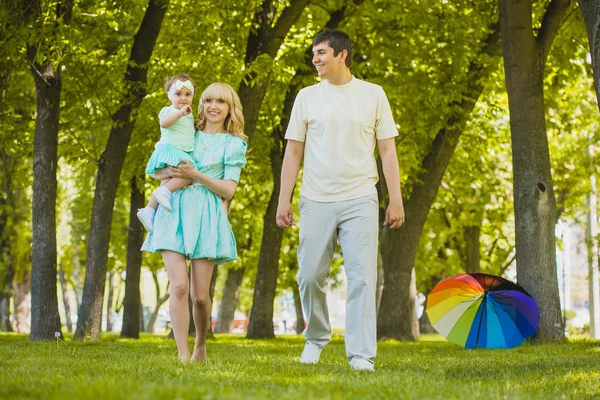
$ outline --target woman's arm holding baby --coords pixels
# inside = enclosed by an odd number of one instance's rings
[[[231,199],[233,196],[237,187],[237,182],[230,180],[215,179],[209,177],[195,169],[188,161],[182,160],[182,164],[176,167],[169,167],[168,169],[170,177],[176,178],[191,179],[197,181],[204,186],[221,197],[227,200]]]

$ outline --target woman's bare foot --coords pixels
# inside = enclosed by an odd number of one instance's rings
[[[179,355],[178,357],[179,361],[185,364],[189,363],[190,361],[190,357],[189,353],[186,355]]]
[[[206,346],[207,345],[204,344],[200,345],[195,345],[193,353],[190,360],[191,362],[200,363],[205,363],[206,361]]]

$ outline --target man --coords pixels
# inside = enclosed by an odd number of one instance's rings
[[[300,244],[298,250],[299,271],[298,276],[302,304],[308,323],[303,333],[307,342],[300,359],[300,363],[317,364],[322,348],[330,341],[331,333],[325,291],[336,241],[340,243],[344,258],[344,267],[348,282],[345,337],[346,353],[351,366],[357,370],[374,371],[373,359],[376,354],[376,279],[378,244],[378,199],[375,184],[379,180],[374,152],[376,142],[381,157],[389,194],[389,202],[384,223],[394,229],[404,224],[404,212],[400,187],[400,177],[394,137],[398,135],[389,104],[382,87],[353,78],[351,71],[352,45],[348,36],[339,30],[328,30],[318,34],[313,41],[313,63],[323,81],[300,91],[295,101],[286,135],[288,140],[282,168],[281,187],[277,216],[277,225],[283,229],[294,225],[291,197],[303,157],[304,163],[300,205]]]

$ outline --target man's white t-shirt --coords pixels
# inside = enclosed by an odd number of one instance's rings
[[[349,200],[377,193],[375,185],[379,179],[374,152],[377,139],[387,139],[398,135],[389,103],[381,86],[353,78],[345,85],[331,85],[325,80],[315,85],[302,89],[296,98],[285,138],[291,140],[305,142],[302,185],[300,195],[310,200],[321,202],[332,202]]]

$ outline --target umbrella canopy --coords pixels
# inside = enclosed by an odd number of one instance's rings
[[[450,341],[466,348],[510,348],[518,346],[526,339],[535,334],[539,326],[540,316],[536,302],[522,287],[501,277],[480,273],[456,275],[438,283],[427,298],[426,312],[434,328]]]

